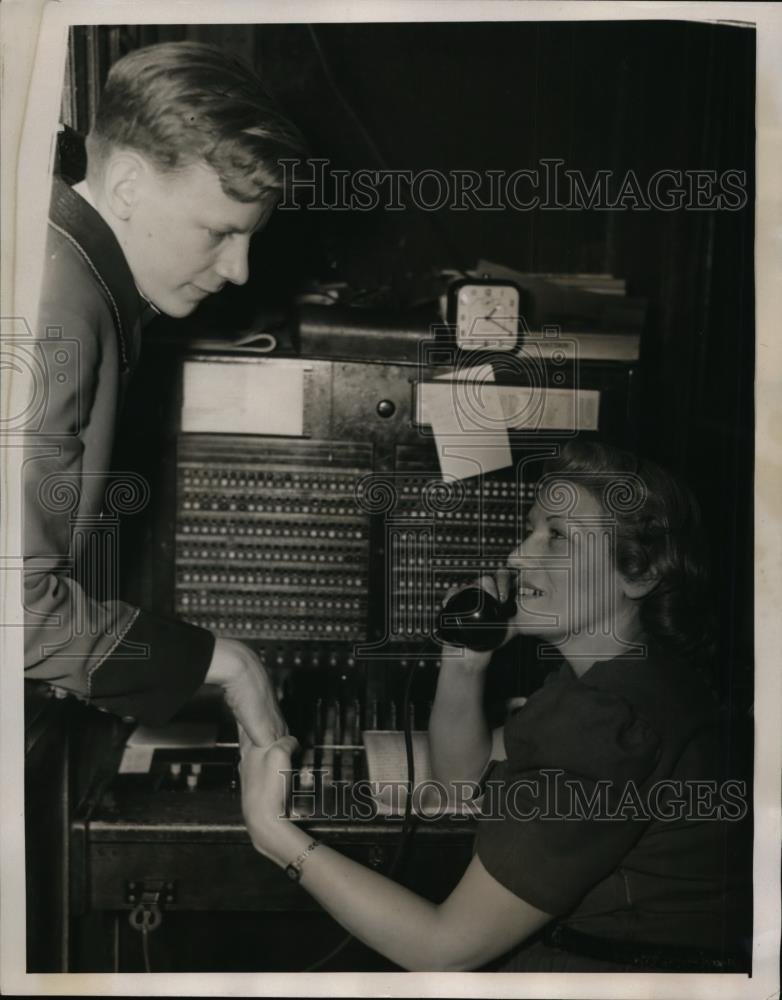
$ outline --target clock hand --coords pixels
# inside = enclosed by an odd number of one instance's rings
[[[512,336],[515,336],[515,333],[504,326],[496,320],[492,319],[490,314],[489,316],[485,317],[490,322],[498,326],[502,330]]]

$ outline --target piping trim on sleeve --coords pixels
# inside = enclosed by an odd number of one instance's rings
[[[134,609],[133,613],[113,644],[98,661],[89,668],[87,675],[87,697],[92,698],[92,679],[94,674],[97,670],[106,660],[123,640],[125,636],[140,614],[140,609]]]

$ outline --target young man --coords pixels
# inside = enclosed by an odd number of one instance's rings
[[[225,52],[208,45],[186,42],[157,45],[134,51],[113,65],[87,145],[87,178],[73,189],[55,177],[48,232],[46,266],[36,335],[48,381],[44,412],[25,455],[25,675],[131,720],[158,725],[171,717],[202,683],[220,684],[236,717],[256,744],[266,745],[287,731],[264,668],[255,653],[240,643],[215,637],[209,631],[134,608],[116,598],[111,559],[90,556],[104,509],[115,514],[140,501],[144,485],[109,475],[115,426],[126,387],[138,359],[143,322],[157,312],[183,318],[227,282],[245,283],[250,238],[269,221],[284,183],[279,158],[303,155],[303,138],[271,102],[255,75]]]

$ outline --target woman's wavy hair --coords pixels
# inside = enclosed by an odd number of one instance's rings
[[[566,444],[559,455],[545,462],[541,483],[564,479],[589,489],[616,524],[616,564],[621,573],[631,580],[655,579],[652,589],[640,600],[640,618],[647,642],[661,651],[705,665],[714,655],[716,643],[716,622],[713,611],[705,543],[699,506],[689,488],[659,465],[604,443],[576,439]]]
[[[288,120],[272,100],[257,75],[234,56],[213,45],[186,41],[152,45],[132,51],[112,66],[101,98],[94,125],[87,138],[89,174],[99,172],[109,153],[116,148],[132,149],[143,154],[162,172],[171,172],[198,163],[206,163],[216,171],[225,194],[243,202],[257,201],[286,187],[286,176],[280,159],[298,159],[306,155],[306,144],[299,130]]]

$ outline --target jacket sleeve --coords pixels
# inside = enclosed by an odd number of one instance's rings
[[[116,599],[116,539],[100,520],[116,411],[95,403],[106,391],[105,374],[115,335],[109,309],[83,262],[66,246],[49,256],[37,328],[31,353],[40,381],[36,410],[31,407],[22,472],[26,678],[43,681],[118,714],[152,724],[166,721],[202,683],[214,650],[213,634],[182,622],[151,615]]]

